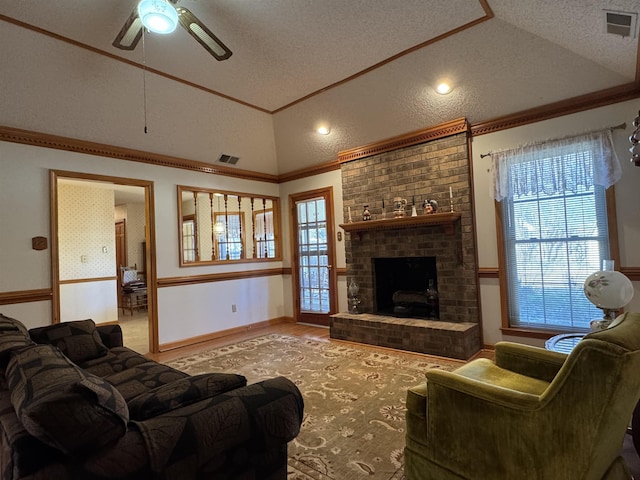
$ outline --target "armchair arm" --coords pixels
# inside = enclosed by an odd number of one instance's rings
[[[522,411],[532,411],[541,408],[541,398],[540,396],[486,383],[478,380],[442,370],[431,369],[426,372],[428,394],[427,396],[428,400],[432,400],[432,390],[438,387],[458,392],[483,402],[494,404],[499,406]],[[428,413],[432,407],[428,407]]]
[[[567,355],[562,353],[549,351],[542,348],[510,342],[498,342],[495,347],[495,362],[497,366],[516,373],[548,382],[551,382],[565,362]]]
[[[233,390],[165,413],[141,422],[133,422],[142,433],[150,459],[152,472],[158,474],[162,473],[167,480],[189,478],[233,478],[247,471],[264,472],[273,467],[273,461],[283,461],[286,466],[286,444],[298,435],[303,417],[303,401],[301,393],[293,383],[284,377],[278,377]]]

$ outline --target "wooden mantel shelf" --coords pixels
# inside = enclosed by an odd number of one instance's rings
[[[418,215],[414,217],[408,216],[397,218],[391,218],[375,220],[353,222],[339,225],[343,229],[351,234],[353,239],[358,240],[362,232],[380,230],[401,229],[424,226],[442,226],[446,235],[453,235],[455,230],[455,223],[459,221],[462,215],[456,212],[446,213],[439,213]]]

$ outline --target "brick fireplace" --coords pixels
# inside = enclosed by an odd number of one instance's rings
[[[359,314],[340,313],[331,318],[331,337],[335,338],[457,358],[468,359],[481,348],[476,251],[473,229],[471,197],[471,172],[467,141],[466,120],[461,132],[435,131],[434,139],[373,154],[341,163],[344,211],[345,245],[348,283],[355,281],[359,287]],[[380,290],[381,279],[376,281],[376,270],[391,268],[392,264],[379,259],[401,259],[433,258],[430,276],[434,277],[438,296],[437,319],[433,314],[419,316],[399,315],[378,308],[375,291]],[[409,204],[404,218],[393,218],[393,197],[406,198]],[[427,280],[413,280],[401,289],[418,293],[427,289]],[[425,199],[436,199],[439,211],[433,215],[423,214],[421,204]],[[363,205],[369,205],[372,220],[362,221]],[[411,204],[416,206],[418,217],[411,217]],[[349,208],[354,223],[347,223]],[[454,212],[450,208],[450,190]],[[383,215],[383,201],[387,214]],[[395,275],[389,271],[387,278]]]

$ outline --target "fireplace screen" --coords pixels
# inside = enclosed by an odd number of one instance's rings
[[[375,300],[374,308],[377,314],[416,318],[439,319],[439,306],[437,284],[436,257],[399,257],[397,258],[374,258],[373,263]]]

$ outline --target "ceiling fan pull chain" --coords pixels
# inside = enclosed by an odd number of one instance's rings
[[[148,133],[147,122],[147,107],[146,84],[146,74],[147,68],[146,64],[145,43],[146,30],[143,26],[142,31],[142,57],[143,65],[143,103],[144,125],[144,133],[146,134]]]

